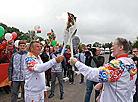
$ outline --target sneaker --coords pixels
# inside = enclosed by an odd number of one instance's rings
[[[22,98],[21,97],[21,93],[18,94],[18,99]]]
[[[47,86],[46,87],[47,91],[51,90],[51,87]]]
[[[63,97],[63,93],[60,94],[60,98],[62,101]]]
[[[51,93],[50,94],[48,97],[49,98],[51,98],[55,95]]]
[[[73,85],[75,85],[75,82],[72,82]]]
[[[70,85],[73,83],[69,82],[69,86]]]
[[[45,85],[49,87],[50,87],[50,84]]]
[[[84,81],[80,81],[80,84],[84,83],[82,82]]]
[[[9,95],[9,91],[7,87],[3,87],[3,88],[7,95],[8,93]]]

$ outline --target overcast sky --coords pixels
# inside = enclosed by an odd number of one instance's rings
[[[77,26],[78,30],[77,35],[80,38],[81,42],[86,44],[95,42],[97,41],[101,43],[109,42],[113,41],[118,37],[122,37],[132,41],[136,40],[136,36],[138,36],[138,0],[1,0],[0,3],[1,3],[0,10],[0,22],[1,22],[11,27],[16,27],[22,31],[26,33],[29,30],[33,30],[35,25],[40,25],[41,27],[42,33],[37,36],[43,36],[45,39],[46,37],[47,32],[50,32],[50,29],[54,29],[55,33],[57,37],[56,40],[60,43],[62,43],[63,39],[63,31],[65,28],[65,21],[62,19],[57,19],[56,16],[61,16],[63,13],[70,12],[77,16]]]

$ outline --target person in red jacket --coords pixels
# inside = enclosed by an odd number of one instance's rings
[[[0,51],[4,50],[5,48],[6,50],[6,43],[7,45],[6,39],[2,39],[2,44],[0,44]]]
[[[1,63],[9,63],[11,58],[11,56],[13,53],[11,50],[11,48],[14,46],[10,43],[8,43],[8,46],[7,44],[6,49],[2,50],[0,53],[1,58],[0,56]]]

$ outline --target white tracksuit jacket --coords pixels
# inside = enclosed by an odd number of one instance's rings
[[[24,90],[25,88],[25,93],[30,94],[38,94],[42,92],[42,91],[46,91],[45,78],[45,71],[52,67],[53,65],[57,63],[55,59],[53,59],[45,63],[44,64],[39,56],[37,59],[37,57],[32,54],[33,53],[28,52],[28,53],[25,60],[25,65],[26,63],[25,68],[26,66],[25,71],[25,83]]]
[[[88,79],[92,81],[101,82],[103,82],[103,91],[100,100],[100,102],[133,102],[133,96],[135,91],[134,86],[134,85],[136,78],[137,74],[136,76],[137,69],[132,59],[126,57],[122,57],[120,56],[119,58],[114,60],[110,61],[110,63],[104,65],[104,66],[97,68],[91,68],[78,61],[77,61],[75,65],[84,76]],[[130,76],[131,74],[131,78]]]

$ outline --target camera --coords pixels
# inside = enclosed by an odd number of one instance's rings
[[[89,48],[89,49],[85,51],[85,56],[91,56],[90,50],[95,57],[96,53],[96,48]]]

